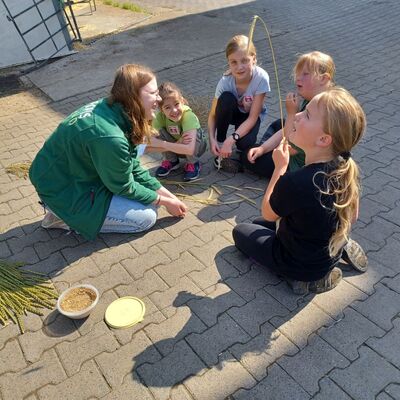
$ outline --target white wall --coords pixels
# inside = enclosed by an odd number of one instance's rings
[[[32,58],[29,53],[13,22],[7,19],[8,13],[2,1],[0,1],[0,69],[4,67],[32,62]],[[36,8],[34,8],[14,19],[21,31],[25,31],[42,20]],[[42,24],[27,34],[25,39],[31,49],[49,36],[45,26]],[[10,13],[14,15],[34,4],[32,0],[5,0]],[[46,59],[55,52],[56,49],[51,40],[49,40],[33,52],[34,56],[38,60]],[[44,19],[55,12],[53,0],[47,0],[37,5]],[[53,33],[60,29],[61,25],[57,15],[46,21],[49,31]],[[61,30],[53,39],[59,49],[69,41],[69,33],[65,38],[65,33]],[[69,54],[72,52],[66,47],[57,56]]]

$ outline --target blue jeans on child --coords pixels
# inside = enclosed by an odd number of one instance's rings
[[[145,205],[139,202],[115,195],[113,195],[105,220],[99,233],[135,233],[145,231],[151,228],[155,223],[157,219],[157,212],[156,207],[150,204],[149,205]]]

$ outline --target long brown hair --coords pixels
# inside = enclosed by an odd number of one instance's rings
[[[322,93],[318,96],[317,105],[323,109],[323,131],[332,136],[332,150],[334,157],[332,162],[333,170],[327,176],[327,190],[321,193],[335,195],[334,208],[338,217],[338,221],[335,233],[332,236],[329,243],[329,252],[331,256],[337,255],[348,239],[348,235],[350,231],[352,222],[357,212],[360,191],[359,174],[359,169],[356,163],[351,156],[350,150],[359,142],[366,128],[366,119],[364,111],[359,104],[349,92],[343,88],[337,87],[333,87]]]
[[[144,66],[136,64],[125,64],[117,69],[110,95],[108,99],[109,104],[116,102],[121,103],[132,125],[132,132],[130,132],[130,141],[135,144],[143,143],[144,138],[148,138],[154,133],[150,123],[146,119],[145,114],[140,95],[140,89],[150,82],[155,76],[153,72],[148,68]]]
[[[184,98],[181,91],[174,83],[167,81],[168,82],[164,82],[158,87],[159,91],[159,96],[161,97],[161,101],[159,103],[160,107],[162,107],[165,101],[170,98],[173,98],[186,105],[188,105],[188,102],[185,97]]]

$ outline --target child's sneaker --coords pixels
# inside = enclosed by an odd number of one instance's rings
[[[296,295],[306,295],[311,292],[317,294],[326,292],[331,290],[338,285],[342,278],[342,272],[339,268],[335,267],[324,277],[319,280],[309,282],[299,281],[287,279],[288,284]]]
[[[168,175],[169,175],[170,172],[179,168],[179,160],[172,162],[168,160],[164,160],[163,162],[162,160],[161,166],[157,168],[156,172],[156,176],[159,177],[164,177]]]
[[[199,177],[200,169],[200,164],[198,160],[197,162],[193,163],[187,163],[184,168],[185,170],[183,178],[184,181],[190,181],[195,180]]]
[[[70,230],[70,227],[64,223],[61,219],[51,212],[49,211],[48,210],[44,218],[41,223],[41,226],[46,229],[59,229]]]
[[[220,170],[220,169],[226,172],[235,173],[239,172],[243,172],[243,167],[240,162],[241,161],[229,158],[216,157],[214,160],[214,165],[216,169]]]
[[[368,260],[366,255],[364,251],[360,245],[356,241],[349,239],[343,249],[342,258],[343,261],[350,265],[355,269],[360,272],[365,272],[368,267]]]

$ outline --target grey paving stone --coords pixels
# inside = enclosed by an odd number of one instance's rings
[[[217,284],[219,282],[229,278],[236,277],[239,275],[239,271],[227,261],[223,258],[219,256],[217,263],[217,268],[213,265],[206,268],[201,271],[194,271],[189,273],[188,276],[203,290]]]
[[[27,395],[48,384],[58,384],[66,379],[66,375],[60,363],[54,350],[50,350],[43,354],[40,360],[15,373],[9,373],[3,374],[0,378],[0,384],[3,400],[22,400]]]
[[[376,400],[393,400],[393,398],[388,394],[384,392],[381,393],[376,396]]]
[[[219,363],[209,370],[200,376],[199,375],[188,378],[185,382],[185,386],[189,389],[196,399],[201,400],[206,400],[210,399],[217,400],[223,400],[240,388],[243,389],[248,389],[254,386],[257,382],[243,366],[238,361],[232,360],[232,355],[226,352],[219,357]]]
[[[128,284],[124,284],[120,285],[115,288],[116,293],[120,296],[133,296],[141,298],[149,295],[155,292],[161,292],[169,288],[167,284],[152,270],[145,272],[143,277],[132,282]],[[170,264],[171,269],[174,267]]]
[[[201,263],[187,251],[184,251],[179,258],[172,262],[167,264],[157,266],[154,269],[161,278],[171,287],[178,283],[180,278],[194,271],[202,271],[206,268],[204,264]]]
[[[385,390],[393,399],[398,400],[400,399],[400,384],[398,383],[392,383],[388,385]]]
[[[174,304],[176,307],[183,303],[178,300],[176,300],[178,296],[179,292],[184,292],[186,291],[190,293],[195,294],[202,291],[187,277],[183,277],[177,284],[169,289],[162,292],[153,293],[149,297],[154,304],[161,310],[166,307],[170,306]]]
[[[186,339],[186,340],[200,358],[209,366],[215,365],[218,361],[218,354],[219,354],[229,348],[233,343],[244,343],[250,340],[250,336],[231,318],[226,314],[224,314],[219,317],[217,324],[200,334],[190,334]]]
[[[293,356],[282,356],[277,362],[287,373],[309,393],[313,395],[319,391],[318,381],[323,377],[331,370],[336,367],[343,368],[349,365],[348,360],[327,343],[318,336],[313,336],[309,341],[308,345]],[[307,364],[307,368],[303,367]]]
[[[399,382],[400,376],[400,371],[393,366],[372,350],[365,346],[360,347],[360,358],[355,361],[347,368],[341,370],[337,369],[331,372],[329,376],[333,380],[350,395],[353,399],[374,399],[377,394],[389,384],[393,382]],[[368,373],[365,371],[371,371]]]
[[[259,382],[267,375],[267,368],[272,365],[283,355],[293,355],[299,350],[295,345],[276,329],[273,326],[266,322],[261,327],[261,333],[244,344],[234,344],[229,350],[234,356]]]
[[[9,372],[16,372],[19,370],[24,368],[27,364],[24,358],[24,356],[20,347],[17,340],[8,341],[0,351],[0,359],[3,360],[0,366],[0,375]]]
[[[137,368],[137,372],[152,392],[156,399],[167,399],[169,396],[169,388],[182,381],[189,376],[196,374],[203,370],[205,366],[200,359],[187,344],[185,341],[181,341],[176,344],[174,351],[159,361],[151,364],[147,363]]]
[[[274,285],[280,282],[280,279],[266,268],[261,266],[255,263],[250,270],[246,273],[235,278],[231,278],[227,279],[225,283],[230,287],[243,298],[248,301],[254,299],[255,295],[258,290],[263,288],[268,285]]]
[[[176,310],[175,314],[159,324],[151,324],[144,328],[144,330],[154,345],[160,352],[164,356],[172,352],[176,343],[191,333],[200,333],[206,330],[206,326],[197,316],[193,314],[189,308],[185,307],[181,307]]]
[[[64,367],[68,375],[71,376],[78,373],[83,363],[93,358],[97,355],[103,352],[108,352],[110,353],[116,350],[120,347],[113,335],[103,321],[94,327],[88,334],[77,339],[71,342],[64,341],[56,346],[57,352]]]
[[[338,400],[351,400],[351,398],[331,380],[328,378],[323,378],[319,383],[320,389],[318,393],[311,398],[314,400],[329,400],[333,399]]]
[[[52,400],[56,398],[60,398],[68,400],[82,400],[90,398],[97,398],[105,396],[110,390],[102,375],[97,369],[94,361],[89,361],[83,365],[79,373],[56,385],[49,385],[39,390],[39,400]],[[80,384],[84,381],[84,385]]]
[[[111,353],[104,352],[101,354],[95,357],[96,362],[109,385],[113,388],[117,388],[122,384],[124,379],[142,364],[151,363],[155,362],[161,358],[158,352],[147,337],[143,332],[137,332],[131,342],[121,347],[117,350]]]
[[[156,244],[150,248],[146,254],[140,255],[131,259],[121,261],[121,263],[128,272],[135,279],[143,277],[144,273],[157,265],[161,264],[165,264],[171,261],[166,255]]]
[[[363,302],[355,302],[352,307],[386,331],[392,328],[393,325],[392,320],[400,311],[400,295],[381,284],[377,284],[376,287],[376,292]]]
[[[317,295],[311,301],[335,319],[339,318],[343,315],[343,311],[347,306],[352,304],[356,300],[362,300],[366,299],[367,295],[363,292],[348,283],[344,280],[333,290]]]
[[[234,307],[228,310],[228,314],[252,337],[257,336],[260,332],[260,326],[273,317],[279,316],[283,317],[289,314],[289,310],[264,291],[262,290],[256,292],[255,298],[243,306],[239,307]]]
[[[334,348],[349,359],[353,361],[359,357],[358,349],[369,337],[380,337],[384,335],[385,331],[369,320],[351,308],[347,308],[344,312],[344,316],[335,324],[326,328],[322,328],[318,334]]]
[[[91,255],[92,260],[93,260],[102,272],[106,272],[110,270],[110,267],[125,260],[136,258],[138,254],[132,247],[129,243],[122,243],[110,249],[108,248],[103,249]]]
[[[142,400],[152,400],[154,399],[149,390],[145,386],[141,384],[139,379],[138,379],[136,374],[134,372],[134,377],[128,375],[125,379],[123,384],[117,388],[111,391],[109,394],[102,398],[104,400],[125,400],[131,398],[136,398]]]
[[[255,400],[264,400],[267,398],[273,399],[288,400],[296,399],[301,400],[305,400],[310,399],[310,395],[277,364],[276,364],[268,369],[268,376],[250,390],[240,390],[233,396],[235,400],[246,400],[250,399]]]
[[[331,317],[312,303],[308,302],[307,303],[301,304],[299,308],[284,317],[276,317],[271,319],[270,323],[275,327],[290,340],[300,348],[307,346],[310,335],[323,326],[330,326],[335,322]]]
[[[232,307],[242,306],[245,302],[240,296],[230,289],[230,287],[221,283],[214,286],[206,291],[207,296],[194,296],[193,300],[189,300],[187,304],[193,313],[194,313],[209,327],[216,324],[219,316],[224,312]]]
[[[19,341],[24,353],[26,360],[32,363],[38,361],[42,358],[42,354],[47,350],[54,347],[57,344],[64,341],[71,341],[77,339],[79,335],[71,319],[69,319],[57,313],[58,314],[53,323],[49,324],[46,328],[46,330],[42,329],[34,332],[27,332],[19,338]],[[51,335],[48,333],[57,330],[64,332],[67,332],[63,335]]]
[[[367,341],[367,345],[373,349],[379,354],[398,368],[400,369],[400,352],[398,344],[400,339],[400,319],[396,318],[393,322],[393,329],[384,336],[379,338],[372,338]]]
[[[160,249],[172,260],[176,260],[180,257],[181,253],[187,252],[188,250],[195,249],[202,246],[204,243],[201,239],[196,236],[188,230],[183,232],[181,236],[175,238],[169,242],[159,244]]]

